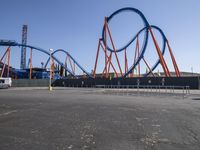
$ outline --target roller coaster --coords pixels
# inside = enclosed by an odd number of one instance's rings
[[[160,63],[162,67],[166,77],[170,77],[171,75],[168,67],[166,62],[164,58],[164,54],[166,50],[166,44],[167,46],[174,66],[175,72],[177,77],[180,77],[180,72],[168,41],[163,31],[158,27],[154,25],[150,25],[145,17],[142,12],[137,9],[133,8],[123,8],[116,11],[108,17],[105,17],[105,21],[102,33],[102,38],[98,40],[100,41],[98,46],[96,60],[94,70],[94,77],[97,65],[100,48],[102,48],[105,55],[105,66],[103,72],[104,76],[108,76],[110,70],[110,66],[112,67],[117,77],[119,76],[114,65],[112,63],[112,55],[114,54],[117,61],[117,67],[119,68],[120,72],[120,77],[124,77],[124,78],[133,73],[134,69],[138,66],[139,75],[140,77],[140,62],[143,60],[149,71],[143,76],[149,76],[147,75],[152,74],[154,76],[153,72]],[[122,47],[117,49],[114,44],[114,43],[109,26],[109,22],[118,14],[129,11],[128,12],[136,13],[142,19],[144,26],[129,42]],[[151,67],[150,66],[145,59],[144,55],[146,51],[148,42],[149,40],[149,33],[150,33],[158,55],[158,59],[155,64]],[[128,48],[132,44],[134,43],[134,40],[136,44],[134,60],[132,65],[129,69],[128,67],[128,62],[126,52]],[[158,31],[161,35],[163,44],[162,48],[162,52],[161,50],[153,32],[153,29]],[[117,53],[123,52],[121,51],[124,51],[125,59],[124,58],[125,66],[125,70],[123,73],[122,69]],[[145,33],[143,42],[141,50],[139,47],[139,35],[143,32]],[[112,47],[112,48],[109,47],[107,43],[108,43],[108,39],[110,39]]]
[[[0,60],[0,64],[1,72],[0,77],[7,77],[11,76],[9,71],[17,71],[10,67],[10,55],[12,47],[25,47],[30,49],[29,75],[30,80],[32,77],[32,51],[39,51],[47,55],[49,58],[43,67],[46,69],[48,64],[50,61],[50,54],[52,57],[52,63],[54,66],[56,62],[58,64],[67,72],[71,78],[92,78],[94,79],[99,77],[104,78],[110,78],[110,74],[115,73],[113,77],[120,78],[127,78],[138,77],[142,76],[141,71],[140,64],[143,62],[146,66],[148,71],[143,75],[143,77],[151,76],[156,77],[154,72],[160,63],[163,70],[165,77],[170,77],[172,76],[164,56],[166,49],[168,49],[174,68],[176,77],[181,77],[180,72],[171,48],[169,42],[166,37],[163,31],[159,27],[154,25],[150,25],[143,13],[137,9],[128,7],[117,10],[108,17],[105,17],[104,24],[102,32],[102,37],[99,39],[98,44],[95,62],[94,68],[92,72],[86,71],[70,54],[70,53],[63,49],[59,49],[55,50],[52,54],[47,50],[34,46],[21,44],[15,41],[9,40],[0,40],[0,47],[6,47],[3,55]],[[111,32],[109,25],[113,18],[118,15],[125,12],[133,13],[139,16],[142,20],[144,26],[135,34],[129,42],[120,48],[116,48]],[[158,58],[153,65],[150,65],[145,58],[145,54],[150,38],[151,37],[157,53]],[[134,59],[128,60],[127,51],[131,45],[135,44]],[[154,30],[160,34],[162,38],[162,46],[161,49],[154,34]],[[99,63],[104,64],[103,72],[97,73],[97,68]],[[56,55],[58,52],[64,54],[66,58],[64,62]],[[124,60],[119,61],[118,53],[124,53]],[[85,75],[76,74],[75,68],[80,69]],[[141,34],[144,34],[144,38],[142,44],[140,44],[140,38]],[[101,49],[103,52],[103,58],[99,59]],[[137,68],[138,72],[136,77],[135,69]],[[122,64],[124,64],[124,72],[122,69]],[[130,68],[127,64],[131,64]],[[111,46],[107,43],[110,42]],[[117,61],[114,63],[114,59]]]
[[[9,73],[10,63],[9,63],[11,47],[18,46],[18,47],[22,47],[31,48],[31,54],[33,50],[39,51],[45,53],[45,54],[50,56],[50,52],[47,50],[43,50],[45,49],[39,48],[34,46],[26,45],[21,44],[14,41],[8,40],[0,40],[0,45],[3,46],[8,46],[8,47],[3,55],[1,59],[1,63],[4,58],[4,63],[1,64],[3,64],[1,76],[3,76],[5,67],[7,67],[7,76],[9,76]],[[77,77],[77,76],[73,70],[65,65],[65,64],[58,59],[54,54],[55,54],[60,51],[64,53],[70,61],[71,63],[73,62],[74,67],[75,65],[83,71],[88,77],[92,77],[76,60],[66,51],[62,49],[57,49],[59,50],[55,50],[52,54],[52,58],[68,72],[73,77]],[[45,65],[45,69],[46,68],[49,61],[49,59],[48,59]],[[6,60],[8,61],[7,65],[5,64]],[[30,64],[30,69],[31,67],[31,63]],[[30,58],[31,62],[33,62],[32,61]]]

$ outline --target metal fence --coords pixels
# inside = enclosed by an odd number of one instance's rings
[[[147,96],[151,95],[156,96],[176,96],[184,98],[190,95],[190,87],[188,86],[167,86],[147,85],[97,85],[93,87],[96,88],[101,88],[105,89],[105,93],[109,94],[130,95],[142,95]]]

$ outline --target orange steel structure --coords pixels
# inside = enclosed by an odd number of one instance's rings
[[[175,72],[176,78],[181,76],[176,60],[169,43],[163,32],[160,28],[156,26],[150,25],[142,13],[138,10],[134,8],[123,8],[113,13],[110,17],[104,17],[104,26],[102,36],[98,41],[97,51],[96,56],[94,68],[92,74],[88,73],[84,68],[80,66],[78,62],[67,52],[65,50],[59,49],[53,52],[54,55],[56,51],[57,52],[64,52],[66,55],[64,64],[52,54],[50,70],[50,76],[52,77],[55,69],[55,65],[54,60],[64,68],[74,77],[78,77],[75,72],[77,72],[76,67],[82,70],[86,74],[90,77],[96,78],[97,67],[98,65],[100,52],[103,52],[104,57],[103,60],[104,61],[103,66],[103,70],[101,70],[101,77],[109,78],[111,70],[111,68],[116,77],[142,77],[142,67],[141,61],[148,68],[148,72],[144,75],[148,76],[150,73],[152,76],[156,76],[153,72],[156,67],[160,64],[164,72],[165,77],[170,77],[172,76],[170,72],[165,58],[164,57],[165,48],[167,47],[170,55]],[[116,15],[124,11],[131,11],[138,14],[142,19],[144,23],[144,27],[134,36],[132,40],[120,49],[116,48],[109,26],[109,21]],[[48,55],[51,55],[45,50],[28,45],[24,44],[20,44],[14,41],[7,40],[0,40],[0,45],[4,46],[8,46],[5,51],[0,61],[2,68],[0,76],[1,77],[5,76],[5,71],[7,67],[7,72],[6,76],[9,77],[10,75],[10,56],[11,51],[10,46],[21,46],[22,49],[27,47],[30,48],[30,53],[29,78],[32,79],[32,67],[33,69],[32,62],[33,61],[32,54],[32,50],[37,50],[42,52]],[[149,39],[149,35],[155,47],[157,56],[158,56],[158,60],[155,65],[151,66],[144,55],[147,45]],[[163,44],[164,46],[160,48],[160,46],[157,41],[153,31],[154,29],[158,30],[161,35],[163,39]],[[129,59],[127,54],[128,48],[133,43],[134,40],[135,44],[133,49],[134,51],[133,55],[133,60],[127,60]],[[144,32],[145,37],[142,44],[141,44],[139,36],[141,32]],[[120,62],[119,52],[121,52],[124,51],[123,56]],[[48,60],[45,66],[48,64],[49,60]],[[26,69],[24,66],[21,68]],[[110,44],[112,48],[109,47]]]
[[[109,78],[110,68],[111,66],[113,70],[116,77],[121,77],[128,72],[128,64],[127,51],[128,50],[124,49],[124,73],[122,70],[120,62],[114,43],[111,33],[111,32],[108,25],[107,19],[105,16],[104,28],[105,26],[104,33],[105,38],[104,36],[105,43],[102,42],[102,39],[99,39],[96,56],[94,69],[93,74],[94,79],[96,77],[96,73],[99,57],[100,50],[102,49],[105,56],[105,64],[104,68],[102,72],[102,77],[104,77]],[[151,36],[159,59],[165,75],[166,77],[170,77],[171,75],[169,69],[161,51],[161,50],[155,37],[151,26],[148,27],[148,32],[149,32]],[[175,71],[176,76],[179,77],[180,77],[180,72],[178,67],[174,56],[171,48],[167,39],[166,38],[166,43],[172,60]],[[133,64],[134,65],[139,58],[140,56],[140,50],[139,35],[137,35],[136,42],[135,52]],[[132,74],[129,74],[127,77],[141,77],[141,73],[140,62],[139,62],[136,67],[137,67],[137,76],[136,75],[133,68]],[[141,60],[142,60],[148,69],[150,74],[154,77],[156,77],[155,76],[150,66],[143,56]],[[108,44],[107,46],[108,40],[110,40],[114,52],[108,50]],[[116,59],[117,63],[117,68],[119,69],[119,73],[113,63],[113,56],[112,58],[113,52],[114,54],[114,58]]]
[[[0,63],[3,63],[2,71],[1,72],[1,76],[0,77],[4,77],[3,76],[5,70],[6,64],[6,60],[7,62],[7,77],[9,77],[10,67],[10,47],[8,47],[5,51],[0,61]]]
[[[30,54],[30,61],[29,68],[30,70],[29,75],[29,79],[32,79],[32,66],[33,68],[32,63],[32,49],[31,47]]]

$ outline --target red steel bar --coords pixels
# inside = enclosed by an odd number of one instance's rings
[[[4,73],[6,60],[7,59],[8,53],[6,53],[6,57],[4,59],[3,68],[2,69],[1,76],[2,78]]]
[[[118,68],[119,66],[121,76],[123,76],[123,75],[120,63],[119,62],[119,61],[116,50],[113,40],[111,34],[110,30],[108,26],[107,19],[105,23],[105,28],[107,28],[108,32],[111,42],[112,46],[114,50],[114,53],[118,64]]]
[[[10,47],[9,46],[6,50],[5,48],[5,51],[0,61],[1,63],[3,59],[7,53]]]
[[[155,46],[159,57],[160,59],[161,64],[164,71],[166,77],[170,77],[170,73],[166,63],[160,49],[157,42],[155,38],[151,27],[149,27],[149,30],[153,40]]]
[[[110,55],[107,62],[109,62],[109,64],[107,64],[108,68],[108,74],[110,72],[110,68],[111,62],[110,64],[112,57],[112,52],[110,52]],[[101,45],[102,49],[106,49],[105,48],[102,43],[101,41]],[[104,69],[105,71],[105,68]]]
[[[112,58],[112,51],[110,54],[109,61],[108,70],[108,74],[110,71],[110,64],[111,66],[110,62]]]
[[[175,71],[177,77],[180,77],[180,72],[177,64],[174,56],[171,48],[169,44],[168,40],[166,41],[167,43],[168,49],[170,53],[173,64]]]
[[[29,79],[32,79],[32,49],[31,47],[30,54],[30,64],[29,68],[30,70],[29,75]]]
[[[127,71],[127,57],[126,48],[124,51],[124,59],[125,69],[124,67],[125,70],[125,74]]]
[[[108,66],[108,75],[109,73],[110,68],[110,64],[112,53],[110,53],[110,57],[109,55],[108,59],[106,63],[106,66]],[[102,78],[103,76],[104,75],[106,71],[106,67],[105,66],[102,74]],[[106,76],[107,77],[108,77],[107,73]],[[108,64],[109,64],[109,65],[108,65]]]
[[[117,72],[112,62],[111,61],[110,59],[110,63],[116,75],[117,78],[118,76]],[[105,50],[101,42],[100,44],[105,54]],[[106,57],[109,58],[107,54],[106,53]]]
[[[8,64],[7,73],[7,77],[9,77],[10,67],[10,47],[7,49],[9,49],[8,52]]]
[[[155,76],[150,67],[144,58],[142,58],[148,68],[153,76],[154,78]]]
[[[106,26],[107,26],[106,22],[107,24],[107,19],[105,16],[104,22],[105,20],[105,29],[104,33],[105,43],[105,69],[106,71],[105,72],[107,78],[107,56],[106,58],[107,52],[107,27]]]
[[[140,48],[138,36],[137,37],[137,46],[138,56],[138,60],[139,58],[139,52]],[[140,63],[138,63],[138,77],[140,77]]]
[[[100,39],[99,39],[97,51],[95,63],[93,74],[94,79],[96,76],[96,69],[99,55],[100,45]]]

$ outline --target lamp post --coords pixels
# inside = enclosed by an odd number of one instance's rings
[[[49,91],[52,91],[51,81],[52,75],[52,68],[51,70],[52,64],[52,55],[53,49],[49,49],[50,55],[50,70],[49,83]]]

